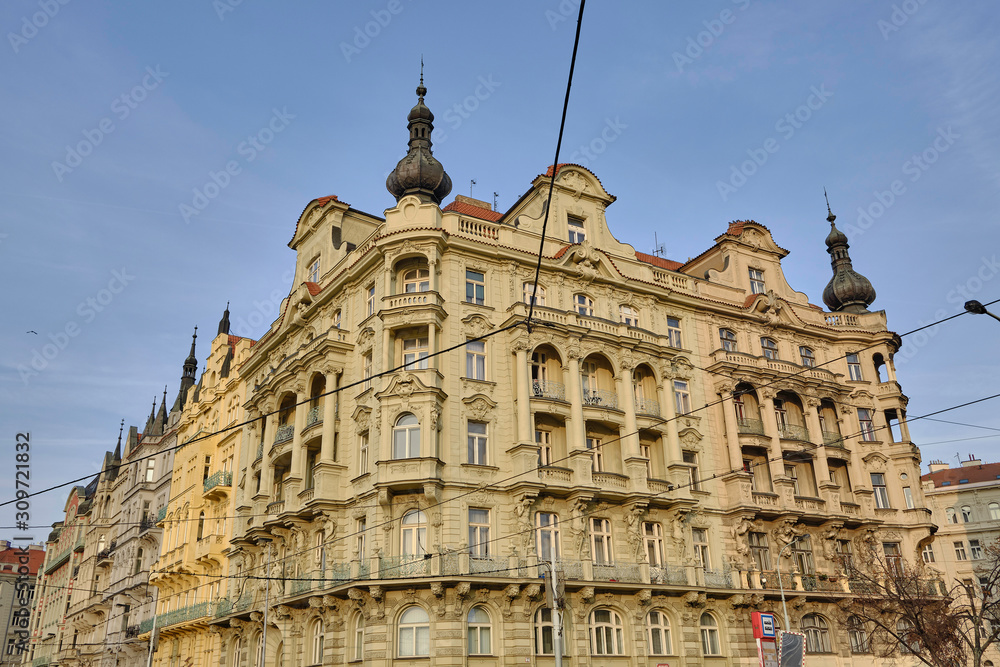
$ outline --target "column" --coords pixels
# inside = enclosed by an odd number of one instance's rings
[[[720,406],[723,412],[729,450],[729,460],[731,470],[742,470],[743,466],[742,448],[739,439],[739,433],[735,410],[732,404],[732,385],[725,384],[717,387],[717,393],[720,398]]]
[[[769,463],[773,487],[776,479],[783,478],[785,474],[780,440],[775,419],[774,399],[775,393],[765,389],[758,392],[762,399],[762,410],[761,419],[765,435],[772,441],[769,450],[769,459],[773,459]]]
[[[533,442],[533,426],[531,422],[530,399],[530,374],[527,361],[527,342],[515,342],[515,369],[517,409],[518,441],[522,443]]]
[[[273,471],[271,457],[271,450],[275,436],[278,417],[277,413],[273,413],[275,403],[271,402],[263,405],[263,411],[266,415],[264,422],[263,439],[264,437],[263,457],[261,465],[261,483],[260,488],[262,494],[269,495],[271,492],[273,484]]]
[[[302,447],[302,431],[305,427],[308,410],[308,403],[296,405],[293,425],[292,453],[290,471],[290,479],[301,481],[304,477],[305,454]],[[296,394],[294,402],[298,403],[305,392],[305,384],[300,381],[295,387]]]
[[[626,434],[622,441],[622,450],[623,458],[626,459],[639,456],[639,440],[636,416],[635,399],[632,372],[634,365],[630,359],[622,360],[619,382],[620,386],[619,393],[624,402],[625,421],[624,426]]]
[[[822,429],[820,424],[818,412],[821,401],[814,399],[806,399],[806,409],[804,413],[806,424],[811,436],[809,441],[820,446],[816,449],[816,465],[817,483],[820,487],[830,481],[830,477],[827,457],[823,442]]]
[[[679,440],[676,416],[676,408],[672,385],[673,377],[671,367],[666,364],[662,369],[661,396],[660,403],[664,409],[667,433],[667,458],[666,465],[669,466],[683,461]]]
[[[336,417],[336,394],[328,394],[323,399],[323,418],[320,461],[329,462],[334,462],[334,440]],[[340,385],[338,381],[343,369],[327,370],[325,374],[326,382],[325,389],[326,393]]]
[[[568,369],[565,379],[568,397],[571,404],[571,425],[567,430],[567,449],[569,453],[574,449],[585,449],[586,431],[582,406],[582,387],[580,373],[580,357],[581,353],[579,347],[574,343],[568,351]]]

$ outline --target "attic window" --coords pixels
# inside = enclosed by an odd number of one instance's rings
[[[960,479],[959,482],[959,484],[969,483],[969,479]]]
[[[583,219],[573,216],[568,216],[568,238],[570,243],[583,243],[586,237]]]
[[[941,484],[941,486],[947,486],[951,485],[951,481],[943,481]]]

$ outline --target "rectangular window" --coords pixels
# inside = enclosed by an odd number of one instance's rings
[[[969,555],[972,560],[979,560],[983,558],[983,554],[981,545],[980,540],[976,539],[970,539],[969,544]]]
[[[415,369],[424,369],[428,368],[429,339],[426,337],[417,337],[413,338],[408,338],[403,340],[403,360],[406,368]]]
[[[881,473],[870,473],[876,508],[881,508],[883,509],[890,508],[889,499],[885,479],[885,475]]]
[[[861,439],[862,441],[871,442],[876,440],[872,414],[870,410],[862,408],[858,408],[857,412],[860,426]]]
[[[375,311],[375,285],[373,284],[366,288],[366,310],[367,316],[372,316]]]
[[[535,442],[539,447],[539,466],[547,466],[552,465],[553,458],[551,442],[551,431],[535,430]]]
[[[689,413],[691,410],[691,402],[688,381],[674,380],[673,385],[675,402],[676,414],[680,415]]]
[[[359,436],[359,475],[367,473],[369,470],[369,435],[367,431]]]
[[[956,541],[953,543],[955,552],[956,560],[961,561],[967,560],[967,555],[964,542],[962,541]]]
[[[487,509],[469,509],[469,545],[470,555],[475,558],[488,558],[490,555],[490,511]]]
[[[612,541],[611,522],[607,519],[591,518],[591,538],[593,562],[599,565],[608,565],[613,564],[614,560]]]
[[[767,538],[767,534],[762,532],[748,532],[748,544],[750,548],[753,561],[757,569],[762,572],[771,570],[769,548]]]
[[[682,456],[684,463],[688,464],[690,488],[695,491],[701,491],[698,464],[698,457],[697,452],[691,451],[683,451]]]
[[[850,540],[837,540],[836,549],[837,560],[840,564],[841,570],[845,573],[849,572],[853,567],[853,548]]]
[[[468,463],[476,465],[488,465],[487,442],[487,424],[483,422],[470,421],[468,424]]]
[[[883,545],[883,551],[885,555],[887,567],[891,573],[899,573],[902,562],[902,557],[899,543],[891,542],[885,542]]]
[[[932,546],[931,544],[928,544],[923,547],[921,554],[924,563],[935,563],[935,558]]]
[[[755,473],[755,465],[752,460],[744,459],[743,462],[743,471],[749,475],[750,475],[751,486],[751,490],[755,491],[759,491],[757,479]]]
[[[370,351],[363,354],[363,378],[364,380],[363,389],[367,390],[371,388],[371,377],[373,373],[373,367],[372,354]]]
[[[466,270],[466,302],[481,305],[485,303],[485,275],[480,272]]]
[[[620,305],[620,314],[621,322],[628,326],[639,327],[639,323],[638,312],[630,306],[626,305]]]
[[[536,512],[536,534],[538,558],[544,561],[558,560],[560,556],[559,537],[559,524],[558,515],[553,513]]]
[[[603,452],[601,439],[588,437],[586,440],[586,447],[591,452],[592,460],[592,472],[604,472],[603,461]]]
[[[586,237],[583,219],[572,216],[568,216],[568,237],[570,243],[583,243]]]
[[[814,562],[810,539],[808,535],[802,535],[798,540],[793,543],[793,560],[801,575],[813,575],[815,572]]]
[[[590,317],[593,316],[593,312],[594,304],[591,298],[584,294],[577,294],[574,298],[575,310],[581,315]]]
[[[537,291],[533,282],[525,282],[523,285],[523,300],[525,304],[531,305],[533,298],[535,306],[545,306],[545,288],[538,284]]]
[[[486,380],[486,343],[483,339],[476,341],[468,341],[466,347],[466,377],[471,379],[480,380]]]
[[[711,570],[711,564],[707,533],[707,529],[697,528],[692,528],[692,540],[696,565],[701,567],[707,570]]]
[[[786,464],[784,467],[785,476],[789,478],[792,482],[794,495],[798,496],[801,495],[796,466]]]
[[[309,273],[309,282],[317,283],[320,276],[320,267],[321,265],[319,256],[310,264]]]
[[[645,458],[646,478],[653,478],[651,460],[651,446],[648,444],[640,443],[639,450],[640,457]]]
[[[679,320],[667,317],[668,345],[673,348],[682,349],[682,338]]]
[[[912,495],[911,487],[907,486],[908,487],[903,487],[903,493],[905,505],[907,509],[914,509],[914,503]]]
[[[662,567],[664,563],[664,547],[662,529],[661,524],[653,522],[643,522],[643,533],[648,561],[650,566],[655,567]]]
[[[366,518],[361,518],[356,520],[356,527],[355,531],[356,537],[356,544],[357,558],[363,561],[366,557],[366,549],[367,525]]]
[[[858,354],[847,354],[846,358],[848,366],[850,380],[855,381],[863,381],[862,370]]]
[[[147,459],[146,468],[145,478],[145,482],[153,482],[155,479],[155,459],[151,458]]]
[[[749,271],[749,275],[751,290],[751,294],[763,294],[766,290],[763,273],[762,270],[750,268]]]

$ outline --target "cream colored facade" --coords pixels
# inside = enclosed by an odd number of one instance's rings
[[[564,164],[557,172],[532,329],[524,328],[549,179],[541,174],[512,209],[501,215],[466,197],[443,209],[427,194],[405,194],[378,219],[329,196],[306,206],[289,245],[297,254],[295,281],[277,319],[241,367],[252,426],[243,431],[226,607],[217,619],[221,666],[257,666],[267,599],[266,665],[428,665],[553,665],[540,562],[555,550],[566,586],[566,654],[573,665],[756,665],[749,618],[753,610],[780,611],[777,570],[779,559],[794,629],[810,634],[810,665],[869,665],[872,657],[855,652],[835,604],[849,594],[837,560],[858,539],[881,541],[887,553],[916,558],[933,525],[919,480],[919,450],[908,440],[904,397],[890,361],[899,343],[882,312],[825,312],[785,282],[779,262],[786,254],[759,223],[732,223],[708,251],[684,265],[646,256],[614,239],[604,214],[614,199],[588,169]],[[462,344],[508,326],[478,346]],[[801,548],[778,553],[798,535]],[[855,363],[840,358],[863,348]]]
[[[163,529],[162,548],[157,561],[153,564],[150,582],[156,589],[156,617],[145,620],[140,629],[146,639],[155,631],[158,635],[158,644],[152,660],[155,667],[204,667],[215,663],[219,652],[218,636],[209,632],[207,622],[214,618],[218,602],[226,588],[224,577],[228,570],[227,547],[233,520],[233,470],[240,455],[242,406],[246,389],[236,367],[249,353],[252,341],[227,334],[220,324],[220,332],[213,341],[205,369],[184,406],[177,425],[179,449],[174,452],[170,499],[163,511],[160,525]]]

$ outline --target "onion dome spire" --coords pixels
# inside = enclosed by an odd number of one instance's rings
[[[831,257],[833,276],[823,292],[823,301],[832,312],[864,313],[869,312],[867,308],[876,299],[876,291],[869,280],[854,270],[848,251],[849,247],[847,236],[835,226],[836,217],[831,211],[827,196],[828,220],[831,225],[831,230],[826,240],[827,250]]]
[[[416,90],[418,98],[417,104],[410,111],[408,117],[409,140],[407,154],[399,162],[387,178],[386,187],[398,202],[403,196],[412,194],[440,205],[441,201],[449,194],[452,188],[452,182],[441,163],[433,157],[431,136],[433,128],[434,115],[424,103],[424,97],[427,92],[423,80],[423,63],[421,62],[420,82]]]

